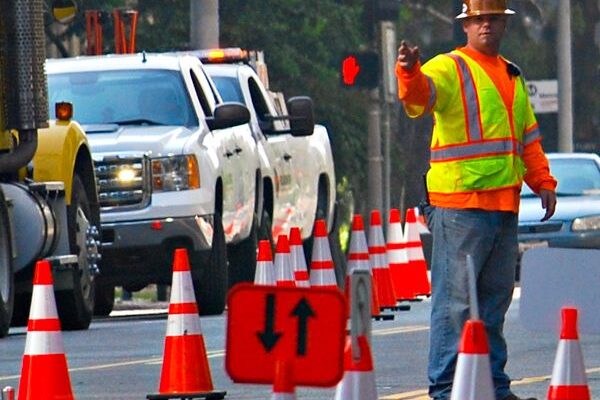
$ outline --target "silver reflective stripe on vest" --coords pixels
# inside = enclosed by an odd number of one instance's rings
[[[450,53],[446,54],[455,60],[459,67],[459,71],[463,79],[462,80],[463,85],[462,89],[466,102],[467,124],[468,122],[467,133],[468,137],[472,140],[482,140],[482,128],[480,122],[480,109],[474,80],[470,70],[466,62],[460,56]]]
[[[429,84],[429,87],[430,95],[426,110],[425,112],[429,112],[432,110],[436,100],[436,89],[433,81],[430,77],[426,76],[426,78]]]
[[[511,139],[507,139],[498,141],[489,141],[456,145],[440,148],[431,149],[431,161],[448,161],[454,159],[460,159],[469,157],[482,156],[490,154],[503,154],[516,153],[521,155],[523,151],[523,146]]]
[[[528,132],[525,132],[524,138],[523,140],[525,145],[527,145],[533,142],[541,136],[541,133],[538,126],[536,128]]]

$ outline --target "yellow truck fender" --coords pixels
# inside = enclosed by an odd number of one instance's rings
[[[92,204],[97,204],[97,199],[92,158],[86,135],[80,125],[74,121],[58,121],[51,120],[48,128],[38,129],[38,146],[33,161],[33,178],[35,182],[50,181],[64,181],[67,205],[71,202],[72,183],[74,174],[78,173],[84,182],[89,199]]]

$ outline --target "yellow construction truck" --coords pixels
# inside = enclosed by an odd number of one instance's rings
[[[49,120],[46,77],[44,72],[45,50],[43,0],[0,0],[0,337],[7,335],[10,325],[22,325],[27,323],[32,289],[32,279],[36,260],[49,259],[53,267],[57,306],[63,329],[86,329],[91,321],[94,305],[94,276],[98,272],[99,248],[99,210],[92,158],[85,133],[77,123],[71,120],[73,110],[69,103],[56,104],[57,120]]]

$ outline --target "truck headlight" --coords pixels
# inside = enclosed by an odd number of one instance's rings
[[[177,191],[195,189],[200,188],[200,179],[197,158],[193,155],[183,155],[179,156],[172,156],[156,158],[152,158],[152,179],[154,191]]]
[[[574,219],[572,225],[572,231],[585,231],[600,230],[600,216],[590,216],[588,217],[582,217]]]

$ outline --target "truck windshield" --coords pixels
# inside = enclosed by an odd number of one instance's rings
[[[50,115],[55,118],[53,105],[57,102],[63,101],[72,102],[74,109],[74,119],[83,124],[164,125],[187,126],[198,126],[198,122],[181,78],[176,72],[161,70],[117,70],[48,74],[48,89],[50,109]]]
[[[245,104],[243,96],[241,92],[238,80],[234,77],[229,77],[217,76],[211,75],[212,78],[216,86],[218,91],[225,102],[239,102]]]

